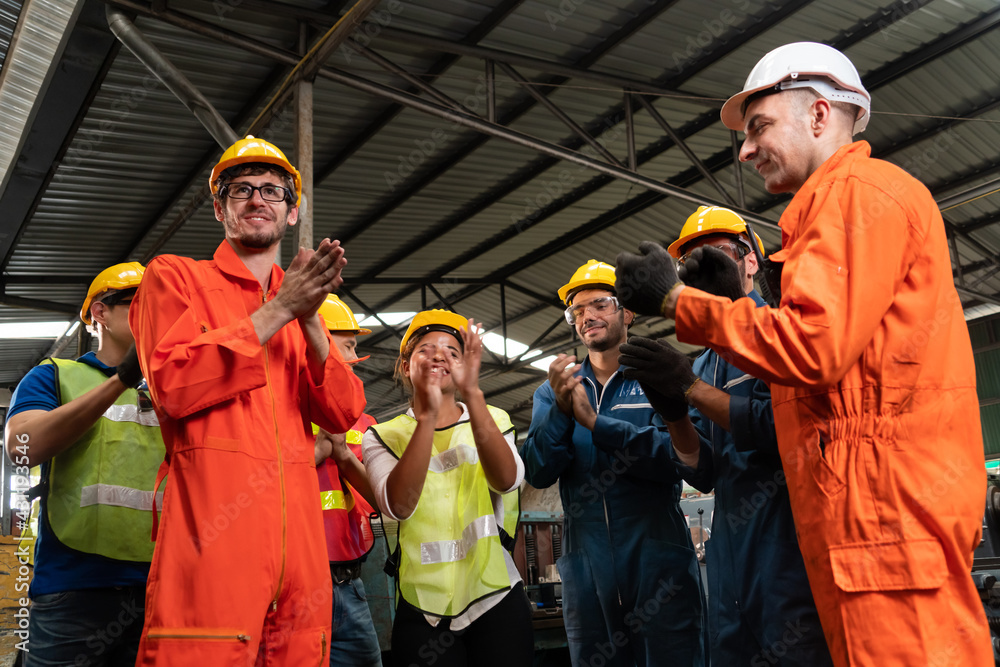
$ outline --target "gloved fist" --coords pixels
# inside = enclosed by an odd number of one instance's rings
[[[627,367],[624,372],[624,378],[639,381],[641,385],[649,387],[672,401],[686,403],[685,393],[698,378],[692,371],[692,364],[691,360],[664,340],[656,340],[640,337],[631,337],[626,344],[620,346],[619,364]]]
[[[711,246],[702,246],[692,251],[686,262],[678,270],[679,278],[687,285],[715,295],[725,297],[734,301],[746,295],[743,285],[743,277],[737,263],[723,251]]]
[[[684,418],[688,413],[688,405],[683,399],[678,401],[677,399],[666,396],[646,383],[640,382],[641,387],[653,409],[661,416],[664,421],[671,422],[678,421]]]
[[[134,343],[126,353],[125,357],[118,365],[116,370],[119,380],[128,387],[136,388],[143,382],[143,377]]]
[[[618,254],[616,262],[616,296],[623,307],[643,315],[663,316],[663,303],[668,293],[679,281],[674,261],[662,246],[651,241],[645,241],[639,244],[640,255],[624,252]]]

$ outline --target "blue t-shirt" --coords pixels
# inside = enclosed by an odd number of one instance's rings
[[[48,524],[43,494],[39,519],[39,533],[36,540],[34,576],[29,591],[31,597],[64,591],[145,584],[150,567],[149,563],[116,560],[71,549],[60,542]],[[55,410],[59,405],[55,366],[51,364],[43,364],[31,369],[20,382],[12,395],[8,418],[29,410]],[[76,360],[101,370],[109,377],[115,374],[115,368],[106,366],[91,351]],[[47,472],[48,463],[42,465],[43,480]]]

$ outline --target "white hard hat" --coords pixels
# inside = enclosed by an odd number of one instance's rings
[[[855,67],[843,53],[827,45],[813,42],[798,42],[779,47],[769,52],[758,62],[749,75],[742,91],[728,99],[721,111],[721,119],[728,128],[738,131],[743,130],[744,110],[743,106],[746,99],[755,93],[773,87],[779,91],[806,87],[811,88],[824,98],[832,102],[845,102],[860,107],[862,113],[855,121],[854,134],[862,132],[867,125],[870,115],[871,96],[865,88]]]

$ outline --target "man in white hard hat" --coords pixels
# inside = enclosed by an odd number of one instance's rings
[[[871,101],[853,65],[842,53],[821,44],[797,42],[769,52],[752,71],[743,90],[724,104],[721,117],[729,128],[747,133],[739,158],[755,165],[770,193],[796,193],[781,217],[783,248],[771,256],[783,265],[779,308],[757,308],[745,298],[734,302],[685,285],[681,280],[699,284],[702,272],[732,271],[732,261],[710,248],[695,251],[680,276],[664,250],[648,242],[639,246],[644,256],[624,254],[618,258],[619,295],[626,307],[675,319],[679,341],[712,347],[743,370],[770,383],[778,440],[807,572],[834,661],[838,665],[993,665],[989,634],[980,600],[970,576],[973,549],[979,543],[985,485],[980,421],[971,346],[960,301],[954,287],[943,221],[927,188],[901,169],[870,157],[870,144],[851,138],[867,125]]]

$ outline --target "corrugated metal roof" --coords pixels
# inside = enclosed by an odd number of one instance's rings
[[[3,63],[6,57],[17,22],[23,5],[23,0],[0,0],[0,72],[2,72]]]

